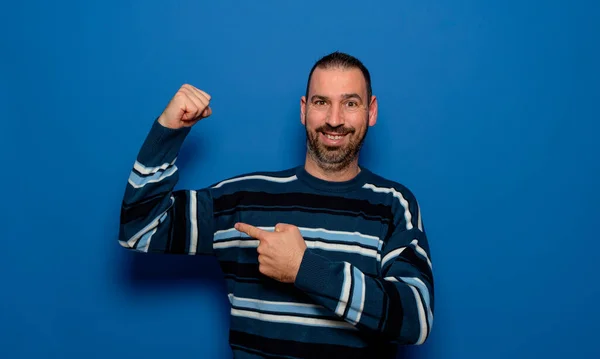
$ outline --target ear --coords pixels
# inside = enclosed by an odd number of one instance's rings
[[[373,126],[375,125],[377,121],[378,109],[378,104],[376,96],[372,96],[369,108],[369,126]]]
[[[301,97],[300,108],[301,122],[305,127],[306,123],[305,119],[306,117],[306,97],[304,96]]]

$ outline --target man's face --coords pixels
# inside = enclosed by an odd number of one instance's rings
[[[377,114],[377,103],[375,98],[367,99],[367,91],[366,82],[360,70],[356,68],[346,69],[335,68],[325,69],[317,68],[313,73],[309,87],[308,98],[302,97],[301,108],[301,120],[306,129],[308,150],[310,156],[320,167],[330,170],[336,170],[343,169],[356,159],[366,135],[368,127],[375,125]]]

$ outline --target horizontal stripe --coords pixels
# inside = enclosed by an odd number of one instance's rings
[[[347,261],[357,266],[367,274],[376,276],[379,272],[380,266],[377,261],[377,257],[371,257],[363,253],[350,251],[335,251],[331,249],[327,249],[316,248],[311,241],[305,241],[307,248],[311,249],[314,253],[327,258],[333,261]],[[238,242],[230,246],[228,242],[219,243],[213,247],[216,258],[220,261],[232,261],[242,263],[257,263],[258,257],[257,248],[259,243],[244,243],[251,240],[240,241],[241,246],[237,246]]]
[[[259,270],[258,264],[244,264],[231,261],[220,261],[219,265],[225,277],[237,280],[242,280],[259,281],[268,279],[268,277],[264,276]]]
[[[286,183],[297,180],[297,178],[295,175],[286,177],[282,177],[263,175],[246,175],[248,176],[243,176],[230,179],[222,181],[212,187],[214,189],[222,187],[223,185],[237,182],[241,181],[254,180],[260,180],[277,183]]]
[[[247,298],[259,298],[266,301],[273,302],[282,302],[301,303],[316,304],[313,298],[306,293],[295,286],[290,284],[285,285],[273,279],[264,276],[260,283],[240,280],[236,280],[232,278],[227,278],[225,282],[229,293],[233,293],[237,296]],[[226,268],[229,273],[235,273],[236,269]],[[258,266],[254,265],[256,272],[260,274],[258,270]],[[245,270],[249,268],[242,267],[241,270]]]
[[[259,240],[255,240],[235,239],[237,240],[233,240],[216,242],[213,244],[213,248],[216,249],[240,248],[257,248],[259,244]]]
[[[170,167],[174,165],[177,159],[176,157],[172,162],[166,162],[158,166],[149,167],[144,165],[138,161],[135,161],[134,165],[133,166],[133,170],[137,172],[140,176],[145,176],[154,174],[165,170]]]
[[[163,172],[158,172],[148,176],[143,177],[137,174],[136,172],[132,171],[129,178],[128,182],[131,186],[135,188],[139,188],[143,187],[148,184],[152,183],[156,183],[161,181],[170,176],[171,176],[177,172],[177,166],[170,167]]]
[[[230,293],[228,296],[231,305],[238,309],[247,310],[252,310],[262,312],[269,312],[275,314],[279,314],[300,315],[336,319],[333,313],[322,306],[308,303],[285,302],[264,300],[249,298],[238,297]]]
[[[275,210],[282,211],[287,208],[293,210],[343,214],[353,216],[361,216],[366,219],[376,220],[388,223],[393,223],[393,215],[389,206],[381,204],[374,204],[366,200],[355,199],[298,192],[282,193],[271,193],[260,191],[239,191],[232,194],[217,197],[214,202],[214,208],[215,216],[226,214],[232,211],[249,210]]]
[[[348,243],[355,244],[374,249],[381,249],[383,242],[378,237],[362,234],[359,232],[349,232],[328,230],[323,228],[313,228],[297,227],[305,240],[307,238],[325,240],[334,244],[340,243]],[[234,238],[248,238],[249,236],[245,233],[238,231],[234,228],[224,230],[216,231],[213,238],[215,242],[225,241]],[[259,226],[258,228],[267,231],[274,231],[274,227],[269,227]]]
[[[328,251],[342,252],[355,254],[359,254],[365,256],[372,257],[379,262],[380,258],[379,253],[375,250],[371,250],[363,248],[359,246],[351,245],[346,245],[330,243],[319,241],[305,240],[308,249],[316,249]]]
[[[232,316],[237,316],[244,317],[267,322],[280,323],[294,324],[310,326],[314,326],[346,329],[355,330],[356,328],[344,321],[305,317],[294,316],[292,315],[270,314],[247,310],[243,310],[232,308],[230,312]]]
[[[377,249],[381,249],[383,242],[377,237],[363,234],[357,231],[349,232],[329,230],[322,228],[309,228],[301,227],[299,230],[304,238],[318,238],[334,242],[357,243]]]
[[[355,245],[348,245],[324,242],[322,241],[314,241],[309,239],[305,239],[306,246],[310,249],[316,249],[328,252],[341,252],[347,254],[353,254],[372,258],[378,262],[380,259],[380,255],[375,249],[368,249]],[[236,237],[236,239],[230,240],[222,240],[213,244],[213,250],[222,250],[236,248],[256,248],[260,245],[260,240],[246,239],[237,239],[240,237]]]

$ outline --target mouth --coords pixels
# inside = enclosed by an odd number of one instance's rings
[[[321,132],[320,135],[324,143],[328,145],[333,146],[341,144],[345,139],[348,135],[348,133],[343,134],[337,133],[333,133]]]

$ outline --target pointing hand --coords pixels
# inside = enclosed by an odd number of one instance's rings
[[[263,274],[281,282],[288,283],[294,283],[302,261],[304,253],[307,247],[301,234],[298,228],[293,225],[280,223],[276,225],[274,232],[266,231],[245,223],[236,223],[235,228],[239,231],[245,233],[249,236],[259,240],[259,245],[257,249],[259,265],[259,271]]]

